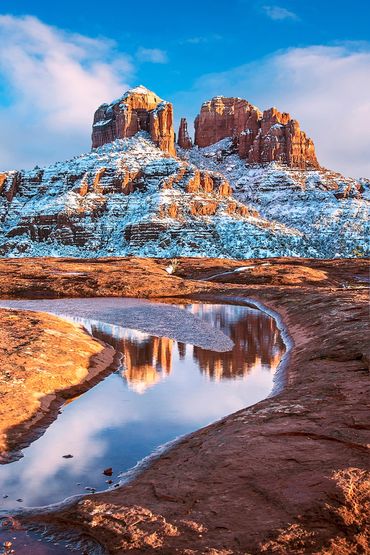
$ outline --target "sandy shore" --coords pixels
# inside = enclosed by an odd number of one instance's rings
[[[110,288],[109,283],[118,273],[131,295],[144,296],[178,295],[239,297],[255,299],[280,314],[293,342],[286,372],[285,387],[279,394],[188,436],[154,462],[130,483],[114,491],[86,497],[67,507],[26,518],[27,523],[47,525],[67,535],[73,531],[98,540],[108,553],[215,554],[299,553],[344,554],[369,552],[369,525],[367,519],[370,510],[369,487],[369,404],[370,394],[367,309],[367,261],[313,261],[291,260],[256,261],[182,260],[176,277],[165,275],[163,261],[116,260],[106,265],[104,278],[98,276],[104,266],[104,261],[59,262],[59,268],[89,267],[87,278],[79,284],[88,296],[93,290],[89,280],[101,281],[103,295],[120,294],[119,280]],[[48,261],[15,261],[14,278],[7,288],[0,263],[0,290],[2,296],[33,296],[35,280],[30,278],[49,265]],[[45,295],[58,296],[61,283],[50,278],[44,285]],[[209,281],[193,281],[222,272],[229,272],[241,266],[253,267]],[[78,289],[73,276],[66,290],[70,294]],[[135,290],[135,271],[141,277]]]

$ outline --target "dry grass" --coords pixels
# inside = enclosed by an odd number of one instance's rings
[[[300,555],[308,553],[308,548],[314,546],[314,533],[303,529],[299,524],[290,524],[285,530],[281,530],[276,538],[263,544],[261,547],[261,553],[284,555],[289,553],[297,555]]]
[[[322,524],[336,529],[334,536],[325,545],[320,545],[322,541],[315,532],[310,530],[309,517],[302,517],[302,523],[289,525],[285,530],[279,530],[275,538],[261,545],[261,553],[284,555],[292,554],[299,555],[366,555],[370,553],[370,472],[356,468],[348,468],[334,473],[332,477],[338,487],[338,498],[335,505],[327,504],[323,507]]]
[[[341,533],[331,540],[329,548],[322,551],[322,555],[370,554],[370,472],[354,468],[350,468],[341,471],[335,472],[333,476],[341,493],[341,503],[339,507],[335,507],[328,505],[327,508],[333,515],[339,517],[339,524]]]

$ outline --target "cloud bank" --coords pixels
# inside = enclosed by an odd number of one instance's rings
[[[9,15],[0,17],[0,80],[2,84],[2,94],[6,96],[7,105],[0,109],[1,130],[0,141],[0,169],[32,166],[36,163],[41,164],[71,156],[90,148],[89,133],[93,112],[100,103],[120,95],[128,88],[127,81],[132,78],[134,69],[129,57],[115,51],[115,44],[107,39],[96,39],[63,31],[45,24],[32,16],[16,17]]]
[[[303,129],[313,138],[320,163],[329,168],[354,176],[370,176],[370,95],[370,44],[348,44],[334,46],[313,46],[302,48],[295,48],[279,52],[256,62],[233,68],[225,72],[205,75],[196,82],[192,90],[179,93],[175,99],[178,113],[186,114],[192,119],[203,101],[216,95],[237,96],[245,98],[262,109],[274,106],[281,110],[290,112],[293,117],[299,120]],[[188,106],[194,106],[195,111],[190,111]]]
[[[1,131],[0,138],[0,170],[31,167],[70,157],[90,149],[90,132],[93,112],[99,104],[121,95],[133,81],[135,70],[131,57],[116,50],[115,43],[105,38],[96,39],[64,31],[45,24],[33,16],[17,17],[9,15],[0,17],[0,94],[3,100],[0,110]],[[311,46],[276,52],[265,58],[219,73],[207,74],[200,78],[187,90],[173,94],[176,118],[185,115],[192,121],[198,111],[202,102],[216,95],[239,96],[247,99],[261,108],[276,106],[300,121],[302,128],[314,139],[319,160],[325,166],[352,176],[370,176],[370,43],[347,43],[333,46]],[[140,48],[136,54],[136,62],[165,63],[166,53],[158,49]]]

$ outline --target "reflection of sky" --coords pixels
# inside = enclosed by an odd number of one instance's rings
[[[33,532],[28,532],[17,529],[0,529],[0,543],[11,542],[11,549],[15,551],[8,550],[4,552],[0,549],[0,554],[7,553],[5,554],[15,553],[18,555],[66,555],[66,553],[72,553],[68,548],[68,541],[61,542],[45,541],[40,542],[40,535]],[[74,547],[73,554],[76,555],[82,554],[87,552]]]
[[[0,509],[22,505],[35,506],[59,501],[70,495],[84,492],[85,486],[105,490],[107,478],[101,474],[104,468],[113,467],[115,477],[120,472],[128,469],[158,446],[180,435],[195,430],[239,409],[257,402],[266,396],[272,388],[273,373],[257,362],[246,374],[233,379],[211,380],[204,374],[200,372],[199,363],[193,355],[193,347],[188,345],[181,359],[177,348],[172,348],[171,373],[165,373],[157,366],[160,379],[151,387],[143,387],[140,391],[130,388],[119,373],[112,374],[89,391],[64,407],[62,413],[48,429],[45,434],[24,451],[24,459],[0,467]],[[150,335],[114,328],[110,332],[124,342],[125,349],[133,346],[140,355],[140,361],[146,360],[140,353],[141,346],[147,347],[153,339]],[[247,308],[241,314],[240,307],[235,307],[239,317],[231,318],[232,323],[247,315]],[[102,332],[107,333],[112,326],[104,326]],[[72,459],[65,459],[62,455],[73,454]],[[22,498],[24,503],[18,504],[16,498]],[[9,499],[1,499],[2,495],[8,495]],[[207,304],[207,313],[213,309]],[[216,313],[219,307],[213,306]]]

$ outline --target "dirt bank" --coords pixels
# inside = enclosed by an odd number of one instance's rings
[[[367,520],[370,509],[369,490],[369,410],[370,388],[367,347],[369,338],[367,318],[367,263],[363,261],[318,261],[286,260],[233,262],[216,260],[182,260],[178,268],[179,277],[168,277],[164,271],[165,261],[116,260],[106,265],[104,279],[93,268],[105,263],[61,261],[59,269],[85,263],[91,279],[104,281],[103,294],[114,294],[113,285],[109,286],[113,273],[120,278],[114,283],[118,295],[122,283],[130,294],[160,296],[165,291],[173,295],[202,294],[250,298],[260,301],[281,315],[294,343],[287,368],[285,388],[277,395],[187,437],[156,461],[131,483],[114,491],[87,497],[66,508],[32,517],[27,522],[55,525],[67,534],[74,530],[98,540],[109,553],[216,554],[298,553],[344,554],[369,552],[369,525]],[[18,261],[14,279],[8,287],[1,278],[1,295],[6,296],[21,291],[24,297],[35,291],[32,278],[47,261],[32,261],[32,269],[27,277],[27,261]],[[251,265],[255,267],[218,278],[219,283],[193,280]],[[48,295],[61,294],[62,289],[49,279],[44,285]],[[78,286],[69,282],[68,291],[78,291]],[[80,283],[89,294],[88,280]],[[135,289],[136,276],[141,278]]]
[[[0,327],[1,331],[0,356],[0,463],[4,463],[20,456],[19,450],[31,442],[56,415],[58,408],[66,399],[89,387],[94,379],[112,363],[114,350],[93,339],[79,327],[53,316],[45,314],[22,311],[9,311],[0,309]]]

